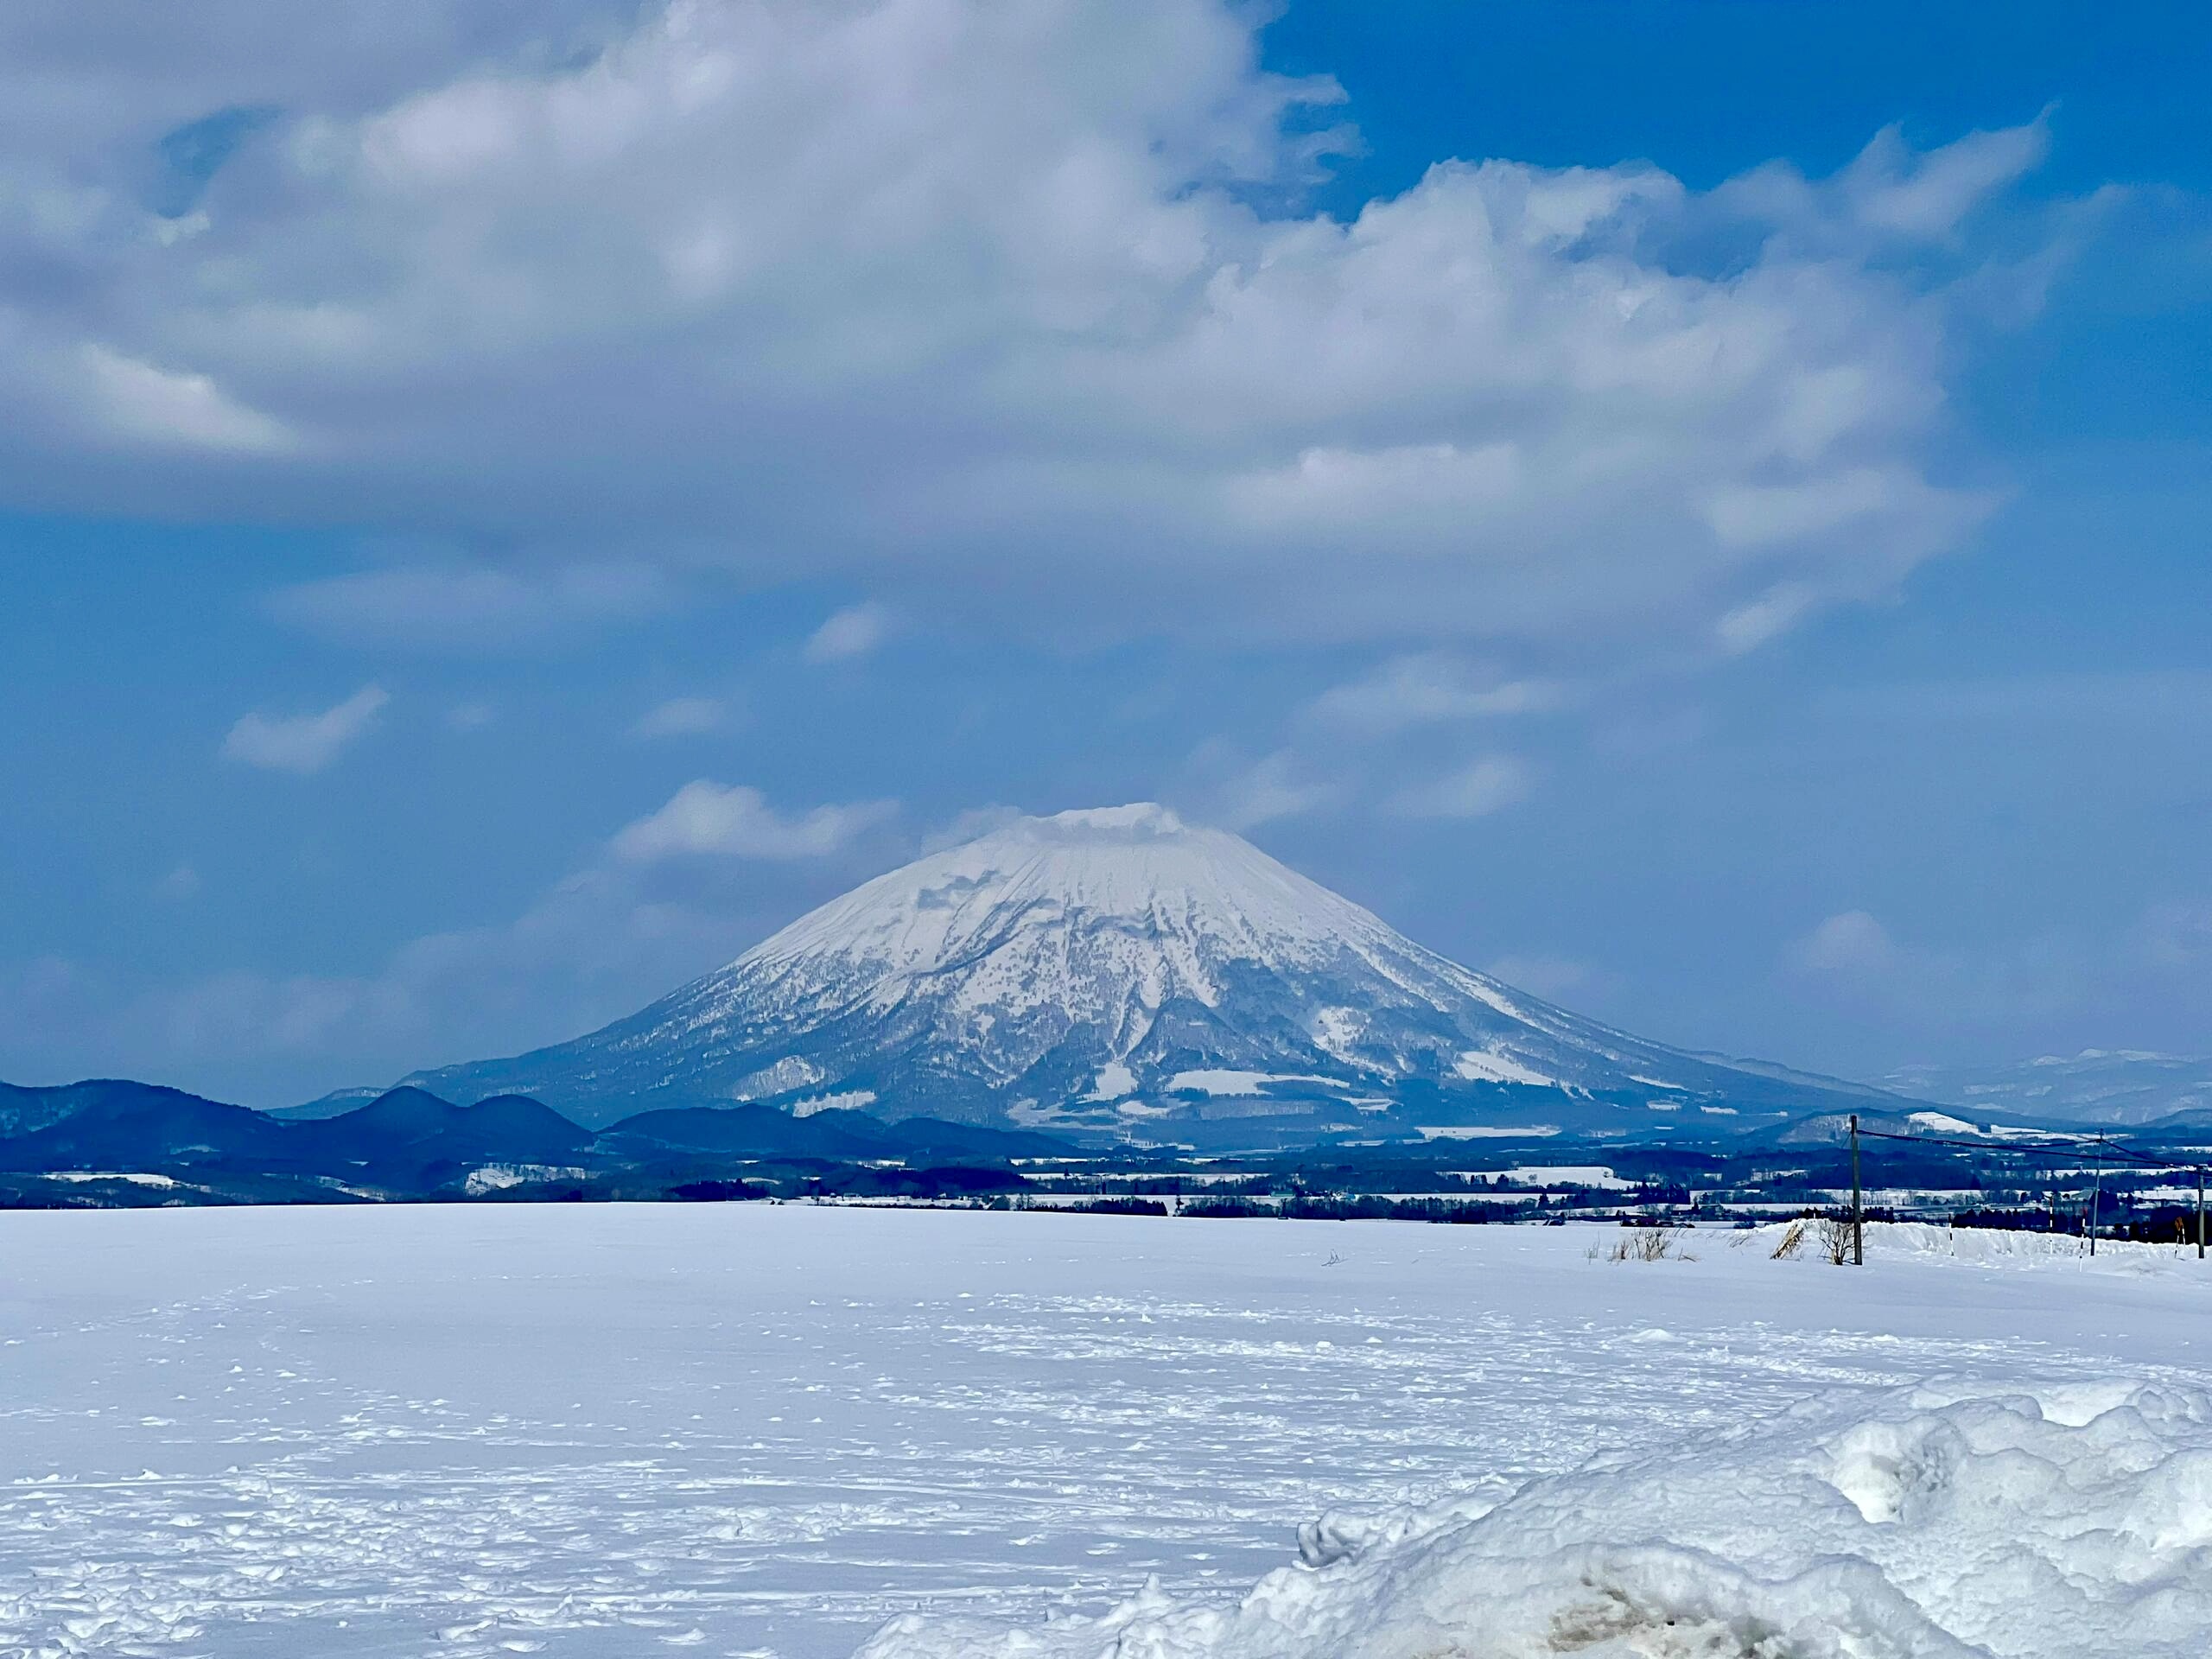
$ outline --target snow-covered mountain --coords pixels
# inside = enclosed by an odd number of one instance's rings
[[[2070,1056],[2050,1055],[2018,1062],[1979,1066],[1916,1066],[1902,1069],[1885,1079],[1891,1086],[1924,1099],[1987,1111],[1997,1110],[2055,1122],[2126,1126],[2148,1123],[2175,1112],[2212,1110],[2212,1058],[2140,1051],[2089,1049]]]
[[[762,1101],[802,1115],[838,1108],[1181,1140],[1260,1129],[1299,1137],[1357,1125],[1378,1134],[1516,1124],[1646,1129],[1665,1122],[1715,1130],[1848,1105],[1897,1103],[1858,1085],[1671,1049],[1583,1020],[1441,957],[1230,833],[1188,825],[1159,805],[1141,804],[1023,819],[868,881],[634,1016],[579,1039],[515,1058],[424,1072],[410,1080],[454,1101],[528,1093],[592,1124],[658,1105]]]

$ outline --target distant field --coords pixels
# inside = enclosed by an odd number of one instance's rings
[[[915,1609],[1032,1622],[1058,1607],[1096,1611],[1157,1574],[1168,1598],[1229,1597],[1295,1556],[1298,1527],[1320,1512],[1497,1497],[1591,1456],[1696,1444],[1815,1397],[1830,1411],[1875,1410],[1898,1387],[1943,1375],[1950,1389],[2202,1385],[2212,1348],[2212,1273],[2173,1251],[2109,1246],[2093,1265],[2062,1240],[1975,1241],[1959,1259],[1942,1230],[1877,1230],[1865,1271],[1768,1258],[1772,1236],[1707,1230],[1683,1241],[1697,1259],[1615,1262],[1603,1254],[1627,1230],[1236,1221],[752,1205],[597,1205],[11,1213],[0,1224],[0,1651],[226,1656],[773,1654],[796,1659],[848,1654],[887,1618]]]

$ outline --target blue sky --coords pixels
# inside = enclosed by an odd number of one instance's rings
[[[2145,5],[1289,4],[1274,20],[1197,0],[981,8],[965,2],[416,6],[321,15],[222,0],[183,25],[101,4],[0,21],[0,1077],[144,1075],[264,1104],[564,1037],[636,1007],[850,883],[993,814],[1157,798],[1230,825],[1437,949],[1649,1036],[1852,1073],[2102,1046],[2212,1049],[2212,219],[2201,10]]]

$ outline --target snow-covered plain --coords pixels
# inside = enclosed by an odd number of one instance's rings
[[[2074,1255],[1917,1229],[1878,1233],[1864,1272],[1768,1257],[1774,1235],[1699,1234],[1693,1261],[1605,1261],[1619,1230],[1198,1220],[758,1206],[479,1206],[0,1214],[0,1653],[206,1655],[849,1654],[873,1633],[872,1659],[973,1656],[1736,1655],[2183,1654],[2212,1647],[2212,1272],[2170,1251]]]

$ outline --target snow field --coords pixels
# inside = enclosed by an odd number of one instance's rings
[[[1691,1261],[1591,1262],[1599,1230],[1185,1220],[760,1206],[472,1206],[0,1215],[0,1653],[202,1655],[1881,1655],[2204,1652],[2212,1448],[2201,1393],[2211,1274],[2170,1251],[1973,1262],[1946,1252],[1941,1230],[1876,1231],[1864,1272],[1772,1258],[1761,1234],[1700,1233]]]

